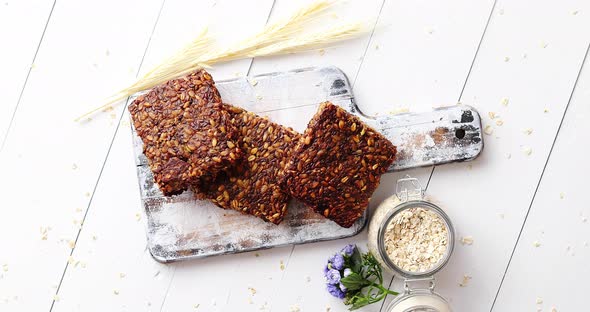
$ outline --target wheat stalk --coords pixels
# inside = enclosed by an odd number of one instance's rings
[[[169,80],[182,76],[201,68],[206,68],[213,64],[246,58],[286,54],[318,49],[338,42],[356,37],[363,33],[364,29],[360,23],[338,25],[328,29],[309,34],[304,32],[306,25],[327,16],[326,12],[335,2],[331,0],[318,0],[299,10],[289,17],[283,20],[269,24],[260,32],[248,38],[229,48],[220,48],[214,46],[215,41],[209,36],[207,30],[203,30],[195,40],[157,66],[152,69],[134,83],[107,99],[107,103],[77,118],[78,121],[138,92],[150,89]]]

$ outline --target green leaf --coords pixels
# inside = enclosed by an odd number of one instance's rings
[[[349,290],[347,291],[352,291],[360,289],[370,284],[371,283],[366,280],[359,274],[353,272],[348,276],[341,279],[341,283]]]
[[[354,300],[356,301],[350,303],[349,311],[351,311],[356,310],[369,304],[370,304],[369,299],[366,297],[358,297],[358,300]]]
[[[355,248],[353,253],[351,256],[351,261],[352,263],[351,270],[356,273],[361,273],[362,265],[363,263],[361,255],[359,249],[357,248],[359,247]]]

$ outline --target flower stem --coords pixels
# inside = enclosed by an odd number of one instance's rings
[[[393,291],[389,290],[389,289],[384,287],[383,285],[372,282],[370,282],[372,286],[374,286],[380,289],[382,292],[393,295],[397,295],[400,293]]]

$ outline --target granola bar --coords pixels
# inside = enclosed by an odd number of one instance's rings
[[[241,137],[240,146],[243,153],[242,161],[227,173],[223,173],[214,183],[199,188],[203,191],[196,196],[208,198],[221,208],[236,210],[246,214],[257,216],[267,221],[278,224],[282,221],[287,209],[287,205],[290,198],[282,189],[278,182],[290,154],[300,135],[290,128],[281,126],[255,114],[236,107],[231,107],[235,123],[239,126]]]
[[[309,123],[307,128],[294,150],[284,172],[283,180],[289,193],[317,212],[345,227],[350,227],[364,212],[368,205],[371,196],[379,184],[381,175],[388,169],[395,157],[396,147],[383,136],[363,123],[356,117],[329,102],[321,103],[319,110]]]
[[[223,171],[233,166],[241,156],[241,151],[237,145],[238,129],[232,122],[232,116],[222,102],[218,91],[211,76],[203,69],[186,76],[169,81],[154,88],[148,93],[137,98],[129,107],[135,129],[143,143],[143,148],[156,182],[165,196],[179,194],[190,185],[196,185],[212,181]]]

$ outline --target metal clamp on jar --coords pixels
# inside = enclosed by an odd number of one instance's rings
[[[396,194],[382,202],[374,213],[369,224],[368,245],[370,251],[385,270],[391,273],[396,273],[404,277],[404,292],[395,298],[384,311],[393,312],[425,311],[446,312],[451,312],[449,304],[445,299],[434,291],[435,279],[433,275],[444,267],[450,258],[453,251],[455,238],[454,229],[448,216],[441,208],[426,199],[422,188],[418,180],[407,175],[402,179],[398,180],[396,184]],[[421,264],[412,265],[413,257],[409,260],[405,259],[403,263],[393,255],[403,254],[407,251],[397,251],[396,243],[403,240],[399,238],[392,239],[391,235],[415,231],[416,222],[421,222],[427,217],[436,222],[423,225],[427,228],[434,227],[438,235],[433,241],[440,245],[436,248],[439,259],[431,257],[428,253],[422,260],[426,259],[428,266]],[[406,238],[406,242],[415,240],[414,233],[410,233]],[[399,230],[404,226],[403,222],[410,227]],[[442,240],[439,237],[446,232]],[[428,286],[416,286],[424,283]],[[432,249],[431,245],[428,250]]]

